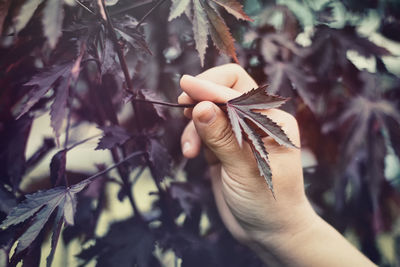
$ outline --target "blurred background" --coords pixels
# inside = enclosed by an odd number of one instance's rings
[[[175,102],[180,92],[179,79],[184,74],[195,75],[208,68],[237,60],[259,84],[269,84],[268,92],[292,98],[283,108],[296,116],[301,130],[303,163],[307,195],[318,213],[331,224],[373,261],[381,266],[400,266],[400,0],[330,0],[241,1],[244,13],[251,19],[230,12],[218,2],[196,0],[148,1],[115,0],[105,2],[116,27],[118,40],[127,62],[134,88],[145,99],[161,99]],[[124,259],[121,266],[145,263],[150,266],[261,266],[259,260],[247,249],[236,243],[223,227],[212,200],[204,161],[201,157],[188,161],[181,157],[179,138],[186,121],[180,109],[158,109],[149,111],[151,115],[135,114],[131,107],[121,61],[111,48],[108,28],[95,23],[94,13],[101,14],[96,0],[66,1],[61,5],[64,18],[60,35],[55,39],[40,22],[46,11],[47,1],[39,1],[35,13],[22,15],[25,1],[21,1],[0,5],[2,32],[0,54],[1,122],[2,150],[1,155],[2,191],[12,194],[10,205],[2,207],[2,217],[27,193],[52,187],[49,166],[55,155],[65,144],[69,146],[90,138],[66,153],[66,173],[70,180],[79,181],[116,162],[111,146],[99,148],[99,140],[109,134],[105,127],[114,120],[106,114],[112,113],[122,129],[131,135],[129,140],[118,144],[118,149],[133,151],[152,141],[141,139],[135,120],[140,116],[149,121],[142,132],[160,142],[171,166],[160,180],[154,170],[161,161],[151,163],[147,160],[132,163],[129,169],[131,193],[146,221],[152,239],[149,260]],[[120,173],[114,169],[97,185],[100,191],[83,193],[79,200],[75,228],[65,226],[57,248],[53,266],[102,266],[111,263],[101,255],[100,241],[111,245],[109,237],[113,226],[135,216],[129,199],[122,193]],[[70,115],[63,117],[62,126],[55,130],[51,113],[53,100],[59,90],[55,84],[28,112],[31,123],[27,132],[14,125],[14,120],[32,96],[31,90],[24,85],[36,75],[58,64],[61,59],[74,58],[79,52],[80,36],[89,36],[81,72],[69,100]],[[204,7],[209,2],[218,13],[218,25],[226,24],[233,38],[235,51],[215,41],[216,33],[210,28],[204,30],[210,37],[204,41],[193,33],[194,14],[199,3]],[[43,233],[40,265],[44,266],[51,247],[50,234]],[[15,185],[10,177],[11,164],[25,170],[18,172],[18,190],[11,190]],[[172,218],[176,232],[168,228],[163,214],[169,209],[173,209]],[[15,164],[11,151],[23,156],[23,163]],[[92,255],[84,254],[92,245],[99,250]],[[28,160],[38,156],[38,151],[42,151],[38,160],[29,166]],[[60,148],[56,145],[55,133],[59,132]],[[2,245],[5,251],[11,251],[11,244]],[[22,137],[6,129],[26,133]],[[149,11],[148,17],[137,27],[138,23]],[[100,27],[92,37],[91,28]],[[219,1],[229,6],[237,2]],[[92,234],[88,234],[87,226],[92,227]],[[93,51],[98,51],[99,57],[92,56]],[[100,64],[100,71],[96,72],[96,64]],[[15,143],[24,144],[15,149]]]

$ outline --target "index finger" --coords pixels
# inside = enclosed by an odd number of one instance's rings
[[[224,103],[231,99],[232,99],[241,95],[241,93],[230,88],[225,86],[214,83],[210,81],[187,75],[185,75],[181,78],[180,85],[183,91],[193,100],[197,102],[204,101],[210,101],[216,103]],[[182,102],[182,97],[177,101]]]

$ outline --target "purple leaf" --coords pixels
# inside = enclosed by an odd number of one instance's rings
[[[65,222],[69,224],[73,224],[74,207],[76,206],[76,200],[75,198],[76,194],[83,190],[91,181],[86,180],[69,187],[59,187],[44,191],[39,191],[33,194],[26,195],[26,199],[13,209],[0,226],[0,228],[4,228],[21,223],[32,217],[32,222],[24,233],[17,239],[18,243],[15,254],[18,254],[27,248],[35,239],[43,228],[53,212],[56,208],[60,209]]]
[[[0,175],[2,182],[3,182],[12,186],[13,190],[18,190],[21,179],[26,169],[26,164],[25,153],[32,122],[32,118],[26,115],[17,120],[13,120],[7,123],[3,124],[3,128],[0,132]]]
[[[101,75],[103,75],[107,73],[111,73],[115,72],[115,69],[119,69],[115,58],[116,54],[114,51],[113,43],[110,39],[106,38],[104,42],[104,45],[102,53],[101,71]]]
[[[244,136],[249,143],[255,156],[260,173],[260,175],[264,177],[273,195],[274,194],[273,189],[271,172],[268,160],[268,155],[261,137],[266,136],[271,136],[278,144],[293,148],[296,147],[281,128],[274,122],[265,115],[252,111],[255,110],[274,108],[281,106],[287,100],[278,96],[268,95],[266,91],[266,86],[263,86],[245,93],[238,97],[227,102],[226,107],[227,111],[234,133],[239,145],[242,145],[242,137],[244,132]]]
[[[160,96],[153,91],[146,89],[142,89],[141,91],[140,89],[140,93],[144,98],[145,100],[162,102],[164,101]],[[167,119],[166,116],[166,110],[164,106],[160,105],[151,105],[154,109],[156,113],[158,116],[159,117],[165,120]]]
[[[112,266],[151,266],[150,261],[154,248],[155,242],[153,234],[148,230],[150,229],[136,220],[128,219],[128,220],[116,222],[111,225],[107,234],[103,237],[97,238],[95,244],[83,250],[78,256],[78,257],[84,261],[83,265],[86,265],[90,261],[95,258],[97,259],[97,266],[101,267]]]
[[[61,128],[66,117],[67,109],[67,103],[69,94],[70,84],[70,78],[66,78],[68,79],[63,79],[58,86],[56,91],[56,95],[53,103],[51,106],[50,117],[51,115],[51,125],[54,131],[56,138],[57,145],[60,146],[60,144],[59,140]]]
[[[150,139],[149,142],[148,148],[148,152],[150,164],[150,168],[152,175],[156,181],[160,182],[161,181],[168,175],[170,174],[171,166],[171,161],[172,161],[168,151],[163,145],[161,145],[159,141],[155,139]]]
[[[170,184],[169,190],[172,198],[178,200],[179,203],[186,215],[191,215],[192,210],[194,203],[195,202],[199,202],[201,199],[201,192],[198,191],[199,187],[200,186],[193,186],[193,184],[185,182],[174,182]]]
[[[22,110],[18,115],[17,119],[24,115],[27,112],[51,89],[59,78],[64,76],[68,72],[71,70],[72,64],[68,63],[69,64],[56,65],[44,71],[33,77],[30,81],[25,84],[27,86],[34,86],[34,88],[29,92],[28,99],[24,104]]]
[[[63,149],[55,154],[52,158],[50,164],[50,179],[53,186],[59,186],[64,181],[66,168],[66,156],[67,150]]]
[[[110,149],[118,145],[122,145],[128,140],[129,140],[130,136],[125,130],[125,129],[121,127],[116,125],[111,125],[113,126],[107,126],[101,127],[104,133],[102,138],[100,140],[97,147],[96,146],[96,150],[103,149]]]
[[[63,218],[63,212],[61,208],[59,207],[58,206],[57,214],[54,221],[53,225],[51,243],[51,249],[50,253],[47,258],[46,266],[49,267],[51,267],[58,241],[62,227],[63,223],[62,216]]]
[[[287,100],[287,99],[279,96],[268,94],[266,89],[269,86],[265,85],[255,89],[253,89],[247,92],[236,98],[229,101],[229,103],[246,110],[261,109],[277,108],[284,104]]]
[[[292,90],[296,90],[304,102],[311,110],[316,111],[317,109],[317,95],[314,91],[314,88],[310,85],[316,81],[315,77],[309,75],[305,73],[298,67],[294,66],[292,62],[275,62],[265,68],[265,72],[268,74],[269,78],[270,86],[269,88],[271,93],[278,93],[289,96],[293,95]]]

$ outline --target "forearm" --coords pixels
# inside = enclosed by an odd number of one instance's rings
[[[272,238],[259,236],[251,246],[265,263],[269,266],[322,266],[326,267],[335,266],[375,266],[372,262],[359,251],[331,226],[314,213],[314,218],[310,221],[310,225],[299,232],[287,233],[278,238]]]

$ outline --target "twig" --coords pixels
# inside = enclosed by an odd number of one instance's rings
[[[105,5],[104,0],[101,0],[102,7],[106,16],[108,29],[113,43],[118,56],[121,68],[123,71],[126,82],[128,89],[133,95],[135,98],[136,94],[133,89],[133,85],[129,72],[128,68],[123,52],[118,43],[118,40],[117,35],[112,22],[111,18]],[[138,114],[138,110],[133,101],[132,103],[132,107],[134,111],[135,115],[137,129],[142,129],[140,121]]]
[[[157,4],[152,7],[142,18],[138,23],[135,28],[138,29],[140,26],[149,15],[159,6],[164,2],[167,0],[160,0]]]
[[[95,15],[95,13],[82,3],[78,0],[75,0],[76,4],[77,3],[87,11],[93,15]]]
[[[137,156],[142,156],[140,155],[146,154],[142,151],[136,151],[126,157],[120,161],[112,165],[106,169],[93,175],[86,179],[87,180],[93,181],[95,179],[103,175],[109,171],[119,166],[129,160]]]
[[[92,136],[84,139],[75,143],[70,146],[65,148],[68,151],[88,141],[97,137],[101,136],[101,134],[97,134],[97,135]]]
[[[192,108],[196,106],[196,104],[180,104],[167,102],[157,101],[142,99],[133,98],[131,101],[138,102],[142,102],[152,104],[161,105],[170,107],[183,108]],[[220,106],[224,106],[227,104],[225,103],[214,103],[215,105]]]

